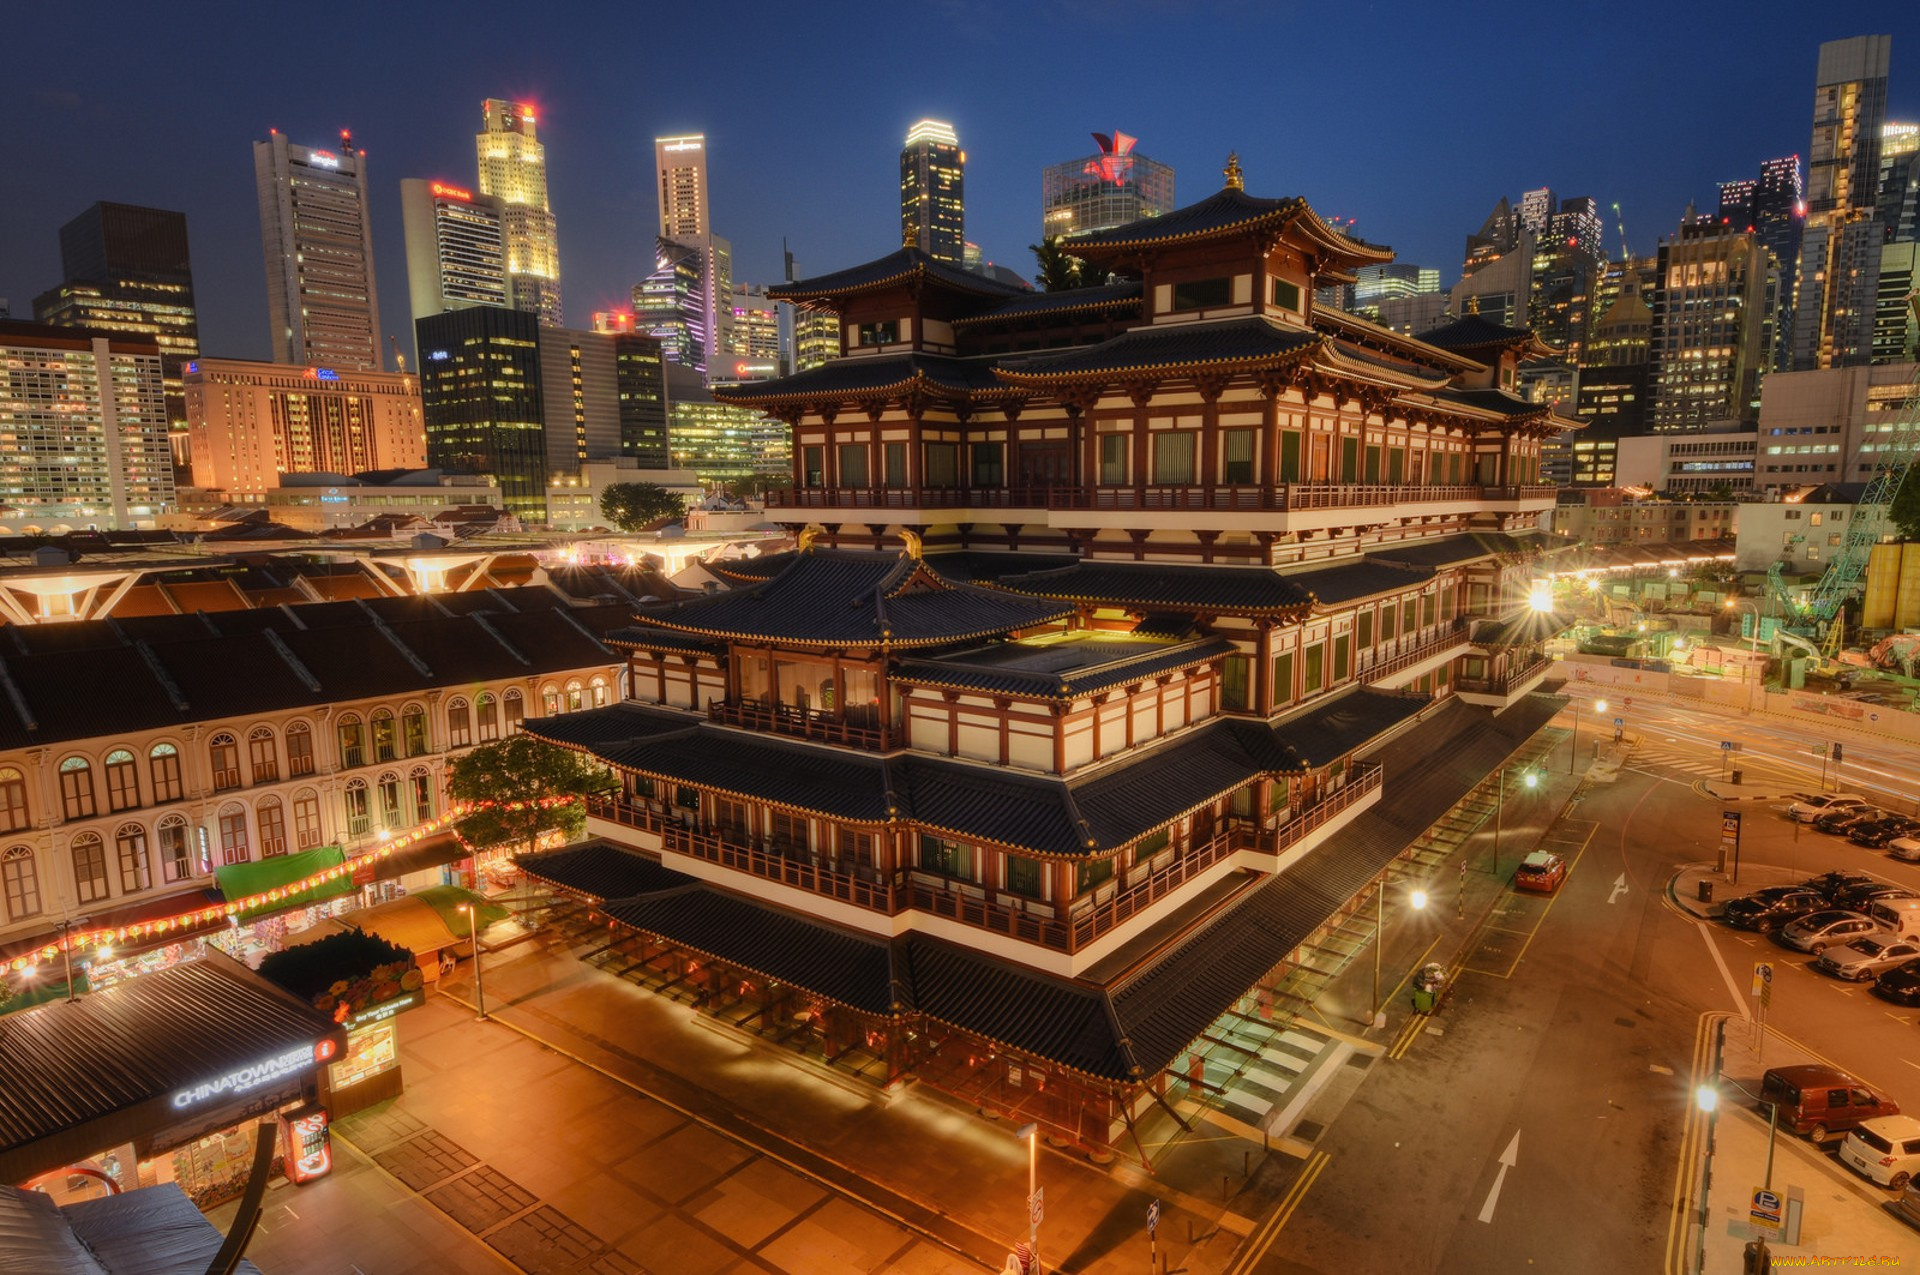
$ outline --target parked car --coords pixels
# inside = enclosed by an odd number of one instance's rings
[[[1888,843],[1886,847],[1894,858],[1909,862],[1920,862],[1920,836],[1907,835],[1896,838]]]
[[[1804,1064],[1770,1069],[1763,1074],[1758,1109],[1764,1113],[1773,1106],[1779,1127],[1810,1138],[1814,1143],[1824,1143],[1833,1133],[1844,1133],[1866,1120],[1900,1115],[1897,1102],[1881,1096],[1844,1071],[1822,1064]]]
[[[1535,851],[1528,854],[1516,869],[1513,885],[1518,890],[1547,894],[1553,894],[1565,879],[1568,871],[1566,861],[1561,856],[1543,851]]]
[[[1824,909],[1804,916],[1783,925],[1776,930],[1773,938],[1781,944],[1818,956],[1830,947],[1842,945],[1856,938],[1871,934],[1880,928],[1869,916],[1860,913],[1838,909]]]
[[[1876,979],[1871,990],[1877,996],[1899,1005],[1920,1007],[1920,961],[1906,963],[1881,973]]]
[[[1920,1228],[1920,1185],[1910,1181],[1902,1195],[1893,1206],[1895,1215],[1912,1227]]]
[[[1844,835],[1857,825],[1885,818],[1886,812],[1870,806],[1856,808],[1838,809],[1816,816],[1811,823],[1815,830],[1828,835]]]
[[[1899,815],[1889,815],[1884,818],[1853,824],[1847,834],[1849,840],[1856,844],[1872,848],[1880,848],[1894,840],[1920,828],[1920,819]]]
[[[1769,933],[1789,922],[1811,913],[1829,908],[1830,904],[1824,896],[1814,891],[1792,886],[1765,887],[1741,898],[1730,900],[1723,909],[1722,919],[1736,928]]]
[[[1914,892],[1906,887],[1883,881],[1870,881],[1839,889],[1831,896],[1835,907],[1870,914],[1874,903],[1914,897]]]
[[[1885,935],[1868,934],[1839,946],[1831,946],[1817,956],[1812,965],[1822,972],[1850,981],[1867,981],[1875,978],[1881,973],[1920,957],[1920,943]]]
[[[1842,793],[1818,795],[1802,800],[1796,800],[1789,805],[1787,812],[1790,817],[1801,822],[1811,822],[1818,816],[1841,809],[1852,810],[1871,805],[1866,798],[1858,794]]]
[[[1877,879],[1860,872],[1833,870],[1810,877],[1799,883],[1800,888],[1812,890],[1831,900],[1837,892],[1851,886],[1875,882]]]
[[[1920,1165],[1920,1121],[1912,1117],[1896,1115],[1863,1121],[1850,1132],[1840,1151],[1841,1160],[1875,1182],[1903,1192]]]

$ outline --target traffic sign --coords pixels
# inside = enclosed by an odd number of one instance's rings
[[[1037,1187],[1029,1198],[1030,1210],[1030,1222],[1032,1226],[1037,1228],[1044,1220],[1044,1187]]]
[[[1624,718],[1616,717],[1613,721],[1613,725],[1616,727],[1624,727]]]
[[[1736,747],[1733,741],[1722,740],[1719,746],[1723,751],[1731,751]]]
[[[1773,978],[1773,965],[1769,962],[1757,962],[1754,967],[1751,994],[1760,998],[1763,1008],[1770,1007]]]
[[[1161,1210],[1160,1200],[1155,1199],[1151,1202],[1147,1211],[1147,1227],[1150,1239],[1154,1237],[1156,1232]]]
[[[1782,1225],[1783,1204],[1779,1194],[1757,1187],[1751,1194],[1750,1217],[1752,1224],[1772,1230],[1779,1230]]]

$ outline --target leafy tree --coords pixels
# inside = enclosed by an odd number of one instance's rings
[[[449,788],[453,800],[477,806],[455,825],[460,836],[478,849],[515,845],[530,851],[543,833],[558,830],[571,839],[584,825],[585,813],[580,797],[612,787],[613,781],[607,770],[581,755],[523,733],[476,748],[452,764]],[[542,805],[557,798],[569,800]]]
[[[1075,265],[1075,286],[1082,288],[1104,286],[1112,278],[1107,270],[1081,258],[1073,258]]]
[[[1909,468],[1900,487],[1889,504],[1888,517],[1897,530],[1900,539],[1907,541],[1920,541],[1920,464]]]
[[[685,516],[685,502],[683,497],[651,482],[625,482],[611,484],[604,490],[600,506],[601,514],[621,531],[636,532],[662,519],[679,519]]]
[[[1043,291],[1051,293],[1068,290],[1077,286],[1078,282],[1075,260],[1061,250],[1059,236],[1045,236],[1040,244],[1028,246],[1035,257],[1038,267],[1036,278]]]

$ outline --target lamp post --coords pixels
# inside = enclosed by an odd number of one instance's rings
[[[1573,727],[1570,742],[1569,773],[1574,773],[1577,757],[1577,740],[1579,716],[1579,705],[1576,700],[1571,706],[1573,717]],[[1603,714],[1607,708],[1607,703],[1604,699],[1594,700],[1593,707],[1596,714]]]
[[[470,937],[472,943],[477,1012],[475,1021],[486,1021],[488,1017],[485,1007],[479,944],[478,939],[478,906],[463,903],[458,905],[459,911],[467,917]]]
[[[1382,1025],[1383,1013],[1380,985],[1381,981],[1381,952],[1384,936],[1384,898],[1386,883],[1383,877],[1376,890],[1376,933],[1374,941],[1375,955],[1373,978],[1373,1021],[1376,1026]],[[1408,901],[1415,911],[1423,910],[1428,902],[1425,890],[1416,889],[1410,893]]]
[[[1760,1097],[1730,1078],[1720,1074],[1716,1081],[1731,1085],[1749,1098],[1768,1107],[1769,1131],[1762,1190],[1770,1192],[1777,1128],[1778,1104]],[[1696,1106],[1703,1112],[1708,1113],[1716,1120],[1720,1094],[1717,1084],[1701,1084],[1695,1091]],[[1769,1270],[1770,1255],[1764,1236],[1757,1235],[1749,1244],[1748,1253],[1758,1261],[1745,1269]],[[1703,1199],[1703,1219],[1705,1206]]]
[[[1023,1126],[1016,1135],[1026,1140],[1029,1147],[1029,1192],[1027,1197],[1029,1217],[1029,1238],[1027,1244],[1025,1275],[1040,1275],[1040,1260],[1038,1256],[1037,1232],[1042,1210],[1037,1182],[1037,1158],[1039,1138],[1038,1123],[1034,1122]]]
[[[1496,806],[1496,822],[1493,853],[1492,875],[1497,876],[1503,825],[1504,795],[1504,777],[1506,768],[1503,764],[1498,773],[1499,779],[1499,788]],[[1523,786],[1530,791],[1537,787],[1538,776],[1533,770],[1527,770],[1522,777]]]

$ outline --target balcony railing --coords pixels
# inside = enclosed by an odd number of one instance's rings
[[[881,874],[865,869],[849,871],[818,860],[807,853],[789,855],[737,843],[713,832],[702,832],[668,823],[662,830],[664,848],[775,882],[889,915],[896,910],[896,889]]]
[[[879,751],[888,747],[888,732],[875,715],[872,724],[845,719],[825,711],[784,704],[755,701],[733,703],[709,699],[708,718],[713,723]]]
[[[768,494],[770,507],[821,509],[874,509],[1018,508],[1105,511],[1159,510],[1221,512],[1279,512],[1385,506],[1416,503],[1534,499],[1552,499],[1558,490],[1550,485],[1503,486],[1352,483],[1286,483],[1270,485],[1043,486],[1039,487],[787,488]]]
[[[1456,690],[1482,694],[1510,695],[1520,685],[1539,674],[1554,662],[1546,655],[1539,655],[1519,669],[1510,669],[1500,677],[1461,678],[1456,681]]]
[[[1469,618],[1463,616],[1457,618],[1436,634],[1403,638],[1391,643],[1384,643],[1361,653],[1356,666],[1356,676],[1363,681],[1378,681],[1440,653],[1466,642],[1470,626]]]
[[[1290,847],[1379,788],[1383,778],[1383,768],[1379,763],[1356,762],[1351,764],[1347,782],[1340,788],[1269,833],[1262,834],[1260,848],[1277,853]]]

